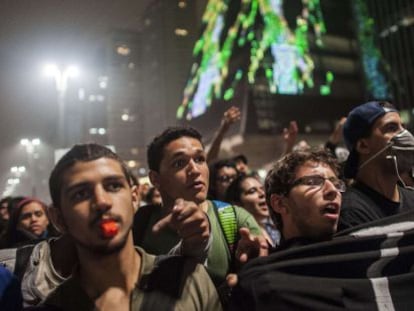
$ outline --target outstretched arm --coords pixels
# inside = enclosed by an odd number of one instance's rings
[[[210,163],[218,157],[220,149],[221,144],[225,134],[226,134],[232,124],[239,120],[241,115],[240,109],[234,106],[233,106],[226,110],[224,114],[219,128],[214,137],[210,148],[207,154],[207,162]]]
[[[295,145],[298,133],[298,127],[296,121],[290,121],[289,126],[283,130],[283,131],[284,151],[282,155],[285,155],[291,152],[292,152],[294,145]]]
[[[335,150],[338,144],[342,141],[343,137],[343,126],[346,121],[346,117],[342,117],[337,124],[334,130],[329,137],[327,142],[325,144],[325,148],[329,150],[332,154],[334,157],[335,155]]]

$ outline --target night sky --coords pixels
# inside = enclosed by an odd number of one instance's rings
[[[39,137],[45,141],[53,141],[55,133],[55,121],[57,117],[56,92],[54,88],[53,80],[42,75],[42,65],[48,61],[75,63],[81,67],[91,62],[98,49],[101,48],[111,28],[136,30],[140,28],[143,11],[152,0],[92,0],[0,0],[0,112],[1,116],[0,129],[0,177],[13,166],[20,163],[12,163],[15,159],[14,153],[22,137]],[[0,184],[0,191],[4,185]]]

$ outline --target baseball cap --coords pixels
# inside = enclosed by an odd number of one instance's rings
[[[387,102],[371,101],[354,108],[349,114],[343,128],[343,135],[346,146],[350,152],[344,168],[344,174],[346,178],[354,178],[358,171],[358,153],[355,148],[358,140],[368,135],[374,122],[388,112],[398,112],[397,109]]]

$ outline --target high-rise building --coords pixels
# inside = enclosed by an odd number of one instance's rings
[[[155,135],[161,132],[168,125],[174,125],[176,110],[182,98],[182,94],[192,60],[192,49],[198,32],[203,1],[174,1],[152,1],[140,17],[142,24],[140,29],[130,30],[114,30],[109,41],[109,48],[107,52],[108,100],[108,143],[115,146],[117,151],[139,175],[146,175],[146,147]]]

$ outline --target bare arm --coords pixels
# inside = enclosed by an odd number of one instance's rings
[[[226,110],[224,114],[219,128],[214,137],[210,148],[207,154],[207,162],[210,163],[218,157],[222,141],[225,135],[229,129],[231,125],[240,119],[241,112],[238,107],[233,106]]]
[[[338,144],[342,141],[343,137],[343,126],[346,121],[346,117],[342,117],[337,124],[334,130],[329,137],[327,142],[325,144],[325,148],[328,149],[335,157],[335,150]]]
[[[337,124],[334,130],[329,137],[328,141],[333,144],[337,145],[338,144],[342,141],[343,135],[343,126],[346,121],[346,117],[342,117]]]
[[[284,128],[283,132],[284,150],[282,155],[285,155],[291,152],[292,152],[294,146],[296,142],[298,133],[298,127],[296,121],[290,121],[288,128]]]

